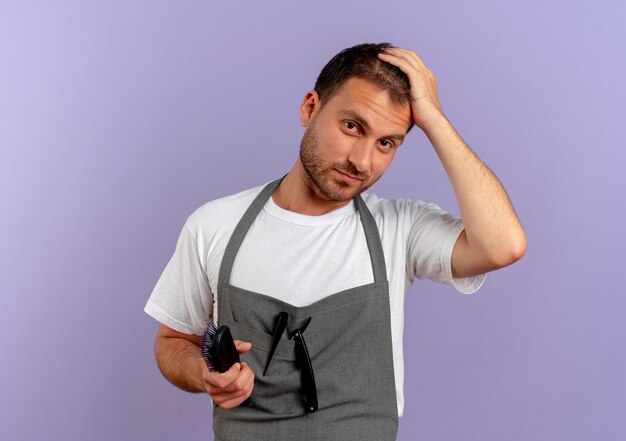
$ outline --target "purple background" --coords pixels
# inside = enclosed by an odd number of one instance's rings
[[[387,41],[416,50],[437,76],[443,110],[466,141],[503,181],[530,238],[527,255],[516,265],[491,274],[480,292],[470,297],[430,282],[417,282],[406,297],[406,411],[400,425],[400,440],[466,441],[621,440],[626,439],[626,368],[625,295],[620,275],[624,269],[625,164],[626,40],[624,2],[519,1],[347,2],[301,2],[5,1],[0,4],[0,416],[3,440],[129,440],[210,439],[209,397],[181,392],[163,380],[153,360],[152,344],[157,323],[142,312],[143,306],[171,254],[186,216],[206,201],[266,182],[287,171],[295,159],[302,131],[297,119],[297,107],[325,62],[340,49],[365,41]],[[425,135],[414,130],[376,190],[380,196],[428,199],[458,214],[451,187]]]

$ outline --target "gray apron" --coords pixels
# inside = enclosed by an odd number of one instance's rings
[[[248,403],[226,411],[214,405],[213,426],[216,441],[274,441],[297,440],[385,441],[396,440],[398,421],[392,350],[388,286],[382,245],[373,216],[360,196],[354,198],[364,229],[374,274],[374,282],[335,293],[307,306],[299,307],[265,295],[233,286],[230,281],[234,260],[248,230],[281,181],[277,180],[267,185],[244,214],[235,229],[226,248],[220,268],[217,294],[219,324],[229,326],[234,338],[252,342],[252,349],[240,357],[255,373],[254,389]],[[310,316],[310,322],[304,333],[316,382],[319,407],[316,413],[307,413],[303,404],[301,371],[296,361],[295,341],[288,339],[289,332],[302,326]],[[266,375],[262,375],[273,335],[275,318],[282,310],[289,314],[288,326],[279,342]]]

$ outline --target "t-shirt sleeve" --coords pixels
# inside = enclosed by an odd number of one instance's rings
[[[435,204],[418,201],[411,201],[408,206],[410,223],[407,245],[407,278],[412,283],[416,278],[421,279],[427,278],[434,281],[448,284],[464,294],[470,294],[475,292],[482,286],[487,274],[455,279],[452,274],[451,263],[452,252],[459,236],[464,229],[462,220],[443,210]]]
[[[212,319],[213,295],[203,266],[201,257],[203,252],[198,245],[196,237],[193,233],[188,221],[183,227],[178,239],[175,251],[159,279],[144,309],[146,313],[168,327],[183,333],[189,334],[202,335],[207,325]]]

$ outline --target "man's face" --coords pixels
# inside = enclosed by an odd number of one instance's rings
[[[351,78],[321,108],[313,103],[308,109],[314,109],[308,114],[302,110],[306,108],[307,97],[314,101],[317,95],[306,94],[301,111],[301,121],[306,128],[301,144],[300,161],[305,171],[308,185],[318,197],[332,201],[347,201],[371,186],[378,180],[390,164],[398,147],[402,142],[411,122],[410,105],[399,106],[393,103],[388,93],[369,81],[359,78]]]

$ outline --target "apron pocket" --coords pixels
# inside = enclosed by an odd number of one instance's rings
[[[234,321],[227,321],[222,323],[228,325],[234,338],[252,343],[252,350],[240,355],[241,360],[249,365],[255,374],[254,387],[248,407],[257,409],[265,413],[276,415],[288,415],[305,414],[303,402],[300,395],[301,379],[301,371],[296,367],[295,342],[282,338],[272,358],[267,374],[263,377],[263,372],[271,345],[272,335],[261,332]]]

